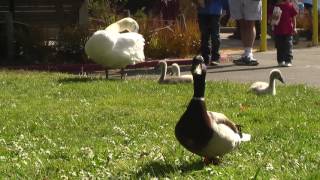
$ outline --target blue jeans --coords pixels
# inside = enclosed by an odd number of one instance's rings
[[[280,63],[284,61],[284,62],[288,63],[292,61],[293,57],[292,53],[293,43],[293,36],[291,35],[276,35],[274,36],[275,40],[275,46],[277,50],[277,62]]]
[[[214,61],[218,61],[220,58],[220,54],[219,52],[221,40],[220,39],[220,24],[219,19],[220,21],[220,15],[199,14],[198,15],[198,22],[201,35],[201,41],[200,50],[206,64],[209,64],[210,54],[210,50],[209,41],[211,38],[211,60]]]

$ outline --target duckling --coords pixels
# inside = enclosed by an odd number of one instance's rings
[[[190,79],[182,78],[184,77],[172,76],[168,76],[167,78],[166,74],[167,76],[167,65],[166,61],[160,61],[159,64],[161,71],[161,75],[158,81],[161,84],[171,84],[186,83],[190,83]]]
[[[218,165],[220,157],[236,148],[240,143],[242,141],[250,141],[251,135],[242,133],[240,128],[223,114],[214,112],[207,111],[204,95],[205,94],[206,74],[206,67],[202,56],[198,55],[193,60],[191,70],[193,77],[194,94],[186,110],[177,123],[175,129],[175,136],[181,145],[191,152],[203,157],[206,164],[210,162]]]
[[[193,81],[193,76],[191,74],[181,75],[180,70],[180,68],[178,64],[177,63],[173,63],[171,66],[172,74],[177,76],[181,78],[183,78],[190,82],[191,84]]]
[[[278,79],[280,82],[285,83],[282,77],[281,71],[278,69],[274,69],[270,72],[269,83],[265,82],[261,82],[259,81],[254,83],[250,86],[249,91],[251,91],[256,94],[259,95],[265,94],[269,94],[276,95],[276,84],[275,80]]]

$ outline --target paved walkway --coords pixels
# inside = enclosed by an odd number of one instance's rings
[[[243,83],[251,83],[255,81],[268,81],[270,71],[275,68],[280,69],[282,73],[287,84],[303,84],[314,87],[320,88],[320,46],[316,47],[309,47],[294,49],[293,54],[294,58],[292,67],[278,67],[276,59],[276,50],[270,50],[266,52],[255,52],[254,55],[260,63],[258,66],[237,66],[233,64],[231,60],[239,57],[242,51],[229,51],[228,58],[229,60],[223,62],[217,66],[211,66],[207,67],[207,80],[212,81],[229,81]],[[150,70],[143,69],[139,70],[135,69],[137,70],[128,71],[128,78],[132,77],[136,77],[140,75],[144,76],[145,75],[149,76],[153,78],[159,78],[159,70],[149,69]],[[189,65],[181,65],[181,74],[190,74],[190,62]]]
[[[232,63],[232,59],[238,58],[242,52],[241,47],[241,42],[238,40],[231,40],[226,37],[231,33],[221,33],[221,40],[222,38],[221,48],[222,54],[227,57],[219,66],[213,67],[208,67],[207,76],[207,80],[214,81],[219,81],[224,80],[242,83],[250,83],[256,81],[268,81],[269,73],[272,69],[277,68],[281,70],[287,84],[305,84],[309,86],[320,87],[320,46],[316,47],[310,47],[310,41],[305,41],[301,40],[297,45],[294,45],[293,56],[294,56],[293,63],[293,67],[277,67],[276,52],[274,48],[274,43],[269,37],[268,42],[268,51],[264,52],[255,52],[253,56],[261,63],[257,66],[237,66]],[[189,66],[182,68],[182,74],[190,73],[189,70]],[[255,44],[256,49],[259,49],[260,41],[256,39]]]
[[[277,67],[276,52],[274,48],[274,43],[269,37],[268,42],[268,51],[264,52],[255,52],[253,56],[261,63],[257,66],[237,66],[232,63],[232,59],[238,58],[242,52],[241,47],[241,42],[238,40],[231,40],[226,37],[231,33],[222,33],[221,36],[222,41],[221,46],[222,54],[226,57],[222,63],[218,66],[212,67],[213,66],[208,67],[207,74],[207,80],[214,81],[219,81],[224,80],[242,83],[250,83],[256,81],[268,81],[270,71],[275,68],[280,69],[287,84],[304,84],[315,87],[320,87],[320,46],[316,47],[310,47],[310,42],[301,40],[298,44],[294,46],[293,54],[294,58],[292,67]],[[190,66],[181,67],[182,74],[189,74]],[[260,42],[258,39],[255,43],[256,49],[259,49]]]
[[[267,81],[268,79],[269,73],[272,69],[277,68],[281,70],[285,80],[287,84],[305,84],[311,86],[320,87],[320,47],[313,47],[309,48],[304,48],[294,49],[293,54],[294,58],[293,63],[293,67],[278,67],[276,61],[276,52],[275,50],[264,52],[258,52],[254,53],[255,57],[261,63],[257,66],[236,66],[231,62],[227,62],[223,63],[219,66],[215,67],[208,67],[207,79],[213,81],[226,80],[236,82],[251,82],[259,80]],[[240,57],[234,53],[230,59]]]

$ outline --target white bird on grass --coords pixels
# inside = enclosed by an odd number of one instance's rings
[[[180,68],[180,67],[177,63],[173,63],[171,66],[172,74],[184,79],[187,79],[185,80],[191,83],[193,82],[193,76],[191,74],[181,75]]]
[[[259,95],[265,94],[269,94],[276,95],[276,84],[275,80],[278,79],[280,82],[285,83],[282,77],[281,71],[278,69],[274,69],[270,72],[269,83],[265,82],[263,82],[259,81],[254,83],[250,86],[249,91],[251,91],[256,94]]]
[[[121,69],[121,78],[124,77],[124,68],[128,65],[132,65],[137,63],[144,62],[145,58],[144,53],[144,49],[145,41],[142,35],[138,33],[139,27],[138,23],[134,19],[127,17],[116,22],[110,25],[105,29],[96,31],[88,40],[85,45],[85,51],[88,56],[94,61],[99,64],[103,65],[106,69],[106,76],[108,79],[108,69]]]
[[[161,74],[159,80],[157,81],[161,84],[173,84],[184,83],[188,83],[192,82],[192,80],[177,76],[167,76],[167,65],[166,61],[160,61],[159,64],[161,70]]]

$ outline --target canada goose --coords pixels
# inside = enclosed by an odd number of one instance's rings
[[[145,40],[141,34],[138,34],[139,27],[137,22],[133,19],[128,17],[120,20],[110,25],[105,29],[96,31],[88,40],[85,45],[85,51],[88,56],[94,61],[99,64],[103,65],[107,69],[121,69],[121,79],[124,74],[124,68],[128,65],[136,64],[145,60],[144,51]],[[108,77],[108,72],[106,69],[106,77]]]
[[[207,111],[206,105],[204,97],[205,93],[206,75],[206,68],[202,56],[197,56],[193,59],[191,71],[193,76],[194,92],[193,96],[186,110],[176,125],[175,130],[175,135],[180,144],[190,151],[200,156],[205,157],[205,163],[211,162],[217,164],[220,157],[229,152],[239,145],[241,141],[249,141],[251,136],[248,134],[242,134],[240,128],[231,121],[224,115],[220,113],[212,112]]]
[[[276,84],[275,80],[278,79],[280,82],[285,83],[282,77],[281,71],[278,69],[273,69],[270,73],[269,79],[269,83],[265,82],[261,82],[259,81],[254,83],[250,86],[249,90],[258,95],[267,94],[277,95],[276,94]]]
[[[191,80],[186,78],[175,76],[167,76],[167,65],[166,61],[159,61],[159,65],[161,70],[161,74],[160,77],[158,81],[161,84],[172,84],[185,83],[189,83],[193,81],[189,81]]]

